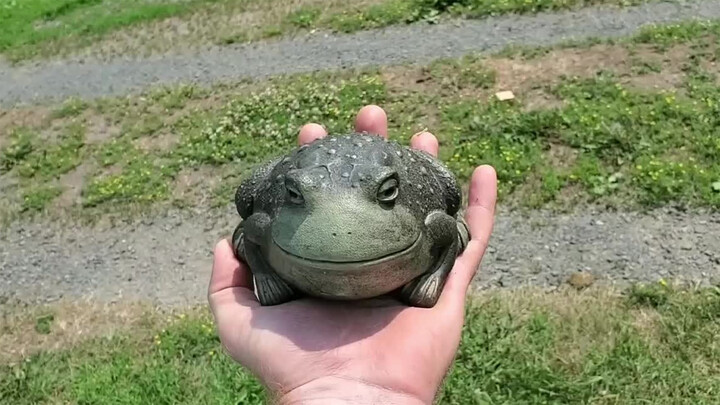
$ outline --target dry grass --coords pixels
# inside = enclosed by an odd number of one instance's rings
[[[3,304],[0,310],[0,363],[9,363],[41,351],[65,349],[95,337],[112,336],[116,334],[141,333],[157,327],[163,322],[163,313],[158,311],[149,304],[136,302],[104,303],[96,301],[73,301],[68,300],[48,305],[33,306],[20,304]],[[45,330],[43,324],[48,324]]]
[[[289,1],[277,0],[266,1],[245,1],[237,3],[231,2],[211,5],[185,16],[170,18],[121,29],[110,34],[89,46],[68,46],[72,51],[64,56],[74,59],[93,58],[107,59],[124,56],[148,56],[153,54],[170,52],[182,53],[213,45],[232,43],[239,43],[266,38],[276,29],[279,34],[281,25],[283,35],[300,31],[287,26],[285,21],[288,15],[303,8],[316,8],[321,11],[320,17],[379,3],[383,0],[293,0]]]

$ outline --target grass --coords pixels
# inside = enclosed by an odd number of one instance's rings
[[[0,52],[5,53],[12,61],[33,57],[39,52],[54,52],[50,49],[54,43],[73,40],[78,45],[87,44],[101,36],[117,29],[147,21],[166,18],[183,14],[216,1],[210,0],[158,1],[145,1],[141,0],[125,1],[73,0],[1,0],[0,5],[0,24],[3,28],[0,38]]]
[[[244,82],[205,89],[189,86],[154,89],[143,94],[90,101],[72,100],[50,108],[7,111],[3,120],[6,137],[0,137],[0,187],[7,183],[25,195],[11,214],[4,206],[4,216],[44,210],[53,215],[71,211],[127,214],[146,207],[170,204],[186,207],[199,205],[224,206],[230,203],[233,190],[254,166],[295,147],[297,130],[306,122],[322,122],[332,133],[350,131],[355,112],[364,104],[380,104],[389,111],[391,138],[406,144],[411,134],[426,128],[436,133],[441,141],[441,157],[464,182],[477,164],[491,163],[498,171],[501,201],[509,207],[567,209],[586,204],[628,209],[675,206],[716,209],[720,207],[720,144],[716,135],[720,128],[717,23],[707,22],[648,28],[638,36],[617,42],[481,58],[476,56],[438,61],[423,67],[402,66],[371,70],[289,76],[257,82]],[[80,195],[49,204],[80,177]],[[494,92],[510,89],[517,94],[515,101],[497,102]],[[192,200],[198,193],[211,199]]]
[[[364,29],[377,28],[397,24],[421,21],[435,22],[441,17],[448,16],[470,18],[478,18],[511,13],[520,14],[554,11],[604,4],[627,6],[641,3],[643,0],[569,0],[565,1],[549,0],[506,0],[498,1],[476,0],[388,0],[364,9],[352,10],[329,16],[321,24],[342,32],[352,32]]]
[[[659,284],[650,286],[638,286],[624,293],[600,288],[579,292],[568,290],[549,293],[534,290],[496,291],[475,297],[468,308],[461,346],[453,367],[439,397],[439,402],[449,404],[540,403],[714,404],[720,384],[720,349],[716,337],[720,330],[720,289],[680,290]],[[53,308],[16,313],[3,327],[9,337],[22,332],[28,341],[69,340],[66,344],[51,350],[45,347],[29,348],[26,356],[8,358],[0,367],[0,398],[7,404],[54,403],[203,403],[264,403],[267,398],[257,382],[223,353],[210,316],[204,308],[165,314],[151,312],[146,315],[135,314],[134,319],[145,319],[131,327],[77,341],[56,325],[69,315]],[[115,306],[110,312],[122,312]],[[90,319],[103,320],[94,314]]]
[[[552,11],[600,4],[625,5],[640,3],[645,0],[509,0],[497,1],[475,0],[361,0],[348,1],[328,0],[306,0],[289,4],[278,0],[263,1],[255,0],[153,0],[134,0],[130,1],[110,0],[0,0],[0,9],[0,52],[10,60],[16,62],[29,59],[71,54],[80,55],[119,56],[128,53],[147,53],[166,51],[183,47],[244,42],[318,29],[347,32],[419,21],[435,22],[441,17],[461,17],[474,18],[507,13],[533,13],[541,11]]]

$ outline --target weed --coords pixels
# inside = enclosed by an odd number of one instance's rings
[[[667,304],[673,291],[663,282],[659,283],[650,285],[635,285],[630,289],[628,297],[631,304],[656,308]]]
[[[105,167],[128,161],[137,156],[139,152],[127,138],[115,138],[103,144],[102,144],[95,154],[98,162],[101,166]]]
[[[41,148],[37,148],[33,153],[28,156],[19,168],[19,174],[24,177],[28,178],[51,179],[68,172],[80,164],[82,157],[82,152],[84,144],[85,128],[79,124],[71,124],[60,136],[58,142],[46,145]]]
[[[49,203],[62,193],[62,189],[60,187],[52,185],[45,185],[28,188],[30,189],[24,191],[21,207],[21,211],[26,212],[38,212],[44,210],[48,203]]]
[[[276,25],[270,25],[263,28],[261,35],[262,38],[271,38],[280,36],[283,32],[281,27]]]
[[[123,169],[121,173],[113,175],[101,176],[93,179],[83,191],[83,205],[87,207],[95,206],[102,203],[137,203],[146,204],[164,199],[168,196],[170,183],[176,172],[176,168],[156,164],[147,157],[138,156]]]
[[[32,130],[22,127],[21,128],[17,128],[10,133],[10,143],[1,150],[0,151],[0,169],[3,171],[8,171],[21,163],[33,152],[34,148],[33,142],[37,135]]]
[[[77,116],[87,109],[88,105],[86,101],[76,98],[70,98],[63,103],[60,108],[59,108],[52,113],[52,118],[55,119],[71,117]]]
[[[184,164],[220,164],[236,161],[248,163],[257,163],[294,145],[300,127],[307,122],[322,122],[330,132],[346,132],[356,111],[365,104],[381,102],[384,96],[384,86],[376,77],[365,76],[356,79],[330,84],[306,80],[284,86],[271,86],[259,93],[255,93],[231,102],[216,120],[202,127],[197,127],[184,133],[179,147],[176,153]]]
[[[289,23],[297,27],[302,28],[309,28],[313,26],[317,20],[321,13],[320,9],[316,7],[303,7],[291,13],[285,18]]]
[[[446,89],[453,91],[473,89],[486,89],[490,88],[495,84],[496,76],[495,71],[484,67],[479,56],[466,56],[459,59],[445,59],[431,63],[426,69],[432,79],[440,83],[440,85]]]
[[[50,334],[52,330],[51,328],[53,323],[55,319],[53,314],[47,314],[37,318],[35,324],[35,331],[41,334],[46,335]]]
[[[384,2],[370,6],[364,10],[359,10],[347,11],[332,15],[323,20],[323,23],[335,30],[342,32],[352,32],[364,29],[368,29],[382,27],[394,24],[411,22],[419,20],[422,16],[421,11],[413,4],[412,0],[388,0]]]
[[[194,85],[180,85],[175,87],[165,87],[152,91],[149,96],[151,100],[159,105],[166,110],[175,110],[180,109],[186,105],[187,101],[199,98],[207,95],[205,91]]]
[[[672,45],[683,43],[693,42],[710,35],[716,36],[720,35],[720,22],[709,20],[707,21],[692,21],[675,24],[663,25],[653,25],[641,28],[641,31],[632,38],[632,42],[652,44],[662,49]]]
[[[131,139],[136,139],[145,136],[152,135],[158,132],[166,125],[162,117],[158,114],[147,114],[137,121],[130,123],[123,128],[123,132]]]

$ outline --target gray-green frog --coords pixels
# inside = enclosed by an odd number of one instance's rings
[[[458,213],[461,203],[461,194],[455,177],[440,161],[425,152],[411,149],[374,135],[354,133],[346,136],[329,136],[319,139],[257,169],[237,190],[235,202],[242,220],[232,237],[236,255],[248,265],[253,276],[257,296],[262,305],[277,305],[304,295],[336,300],[357,300],[395,293],[409,306],[431,307],[436,304],[457,256],[464,250],[470,237],[468,227]]]

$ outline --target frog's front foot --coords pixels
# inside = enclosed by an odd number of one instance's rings
[[[257,296],[260,303],[264,306],[281,304],[292,300],[295,296],[295,292],[275,271],[267,262],[262,254],[260,246],[266,242],[270,225],[270,217],[264,213],[259,213],[251,216],[240,224],[233,235],[233,245],[236,251],[236,255],[246,261],[252,273]]]
[[[439,256],[430,270],[406,285],[401,291],[401,297],[408,305],[426,308],[433,307],[438,301],[461,246],[463,238],[462,231],[457,220],[443,212],[437,211],[429,214],[424,224]]]

